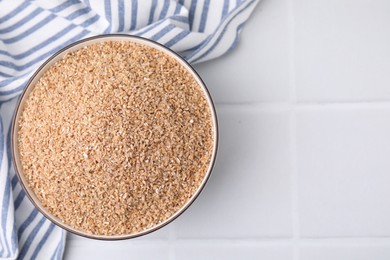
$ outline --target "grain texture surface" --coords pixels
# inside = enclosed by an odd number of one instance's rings
[[[160,51],[137,43],[111,41],[91,45],[68,54],[44,73],[28,97],[19,121],[18,143],[23,171],[31,188],[46,209],[70,226],[88,233],[98,235],[116,235],[137,233],[159,224],[177,212],[191,197],[198,188],[210,163],[213,144],[213,126],[210,109],[204,94],[193,76],[177,61]]]

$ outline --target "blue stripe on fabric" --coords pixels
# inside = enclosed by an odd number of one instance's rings
[[[10,77],[2,81],[0,81],[0,91],[1,93],[1,88],[6,87],[8,84],[13,82],[21,78],[23,78],[27,76],[29,74],[33,72],[28,72],[14,77]]]
[[[2,96],[11,95],[20,91],[24,88],[27,83],[28,79],[26,79],[22,84],[17,87],[10,90],[2,91],[0,91],[0,96]]]
[[[18,183],[18,179],[16,175],[14,175],[11,182],[12,186],[12,188],[13,190]]]
[[[24,25],[24,24],[32,19],[44,11],[42,8],[38,8],[17,22],[6,28],[2,29],[0,29],[0,33],[7,33],[11,32],[16,29],[20,28],[20,26]]]
[[[98,20],[99,20],[100,17],[97,13],[96,15],[88,19],[79,25],[85,28],[96,22]]]
[[[2,72],[0,72],[0,76],[8,78],[11,78],[12,76],[12,75]]]
[[[35,249],[30,259],[36,259],[37,256],[41,250],[43,246],[46,242],[54,229],[55,225],[52,223],[51,222],[49,227]]]
[[[84,0],[85,4],[90,7],[91,7],[90,2],[89,0]]]
[[[18,241],[17,234],[16,230],[17,230],[16,226],[16,222],[14,221],[12,232],[11,239],[12,254],[15,254],[17,249],[18,249]]]
[[[8,163],[9,171],[10,172],[12,167],[11,162],[12,155],[11,138],[12,126],[12,122],[11,122],[8,128],[7,136],[6,137],[6,141],[7,147],[6,147]]]
[[[167,18],[169,19],[185,23],[188,23],[188,17],[184,16],[176,15],[178,16],[172,16]]]
[[[17,97],[18,94],[16,93],[17,94],[2,96],[0,98],[0,103],[8,102],[9,101],[16,97]]]
[[[10,124],[9,127],[7,135],[7,151],[8,159],[9,170],[8,172],[11,177],[10,172],[12,168],[11,162],[12,152],[11,142],[12,124]],[[17,231],[15,219],[14,218],[13,228],[12,226],[11,242],[11,246],[12,254],[14,254],[16,252],[18,244],[17,233]],[[18,180],[16,177],[16,176],[15,174],[11,181],[11,186],[13,190],[16,185],[17,181]],[[15,185],[14,183],[15,181]]]
[[[24,259],[33,241],[38,233],[40,229],[43,225],[44,224],[46,219],[42,216],[41,220],[38,223],[34,228],[27,238],[27,239],[23,245],[20,252],[18,256],[18,259]]]
[[[8,78],[10,79],[6,79],[0,82],[0,94],[2,92],[1,88],[2,88],[6,87],[9,83],[15,81],[11,79],[13,78]],[[26,75],[30,73],[29,71],[28,73],[26,73],[20,76],[16,76],[15,78],[17,78],[14,80],[18,80],[17,79],[25,77]],[[28,80],[26,79],[22,82],[26,82]]]
[[[150,25],[145,29],[140,32],[139,32],[134,35],[142,35],[150,31],[155,28],[167,20],[165,19],[163,20],[161,20],[155,23]]]
[[[56,18],[56,15],[52,14],[51,14],[36,24],[32,27],[28,29],[27,29],[18,35],[8,39],[4,39],[3,42],[7,44],[14,43],[30,35],[34,32],[42,28],[43,26]]]
[[[15,210],[17,210],[21,204],[24,198],[25,198],[25,194],[23,190],[21,190],[18,195],[14,201],[14,206]]]
[[[158,32],[151,37],[150,39],[156,41],[158,40],[166,34],[175,28],[176,27],[172,24],[170,24],[168,25]]]
[[[198,61],[206,56],[215,49],[215,48],[219,43],[222,38],[226,32],[227,29],[229,25],[234,19],[237,16],[243,12],[251,5],[256,2],[256,0],[252,0],[242,9],[231,18],[225,26],[223,30],[211,47],[204,53],[199,57],[192,61],[193,62],[194,62]]]
[[[12,57],[14,56],[7,51],[1,50],[0,49],[0,54],[10,57]]]
[[[73,1],[66,1],[61,4],[57,6],[50,9],[50,11],[56,13],[66,9],[67,8],[75,4],[75,2]]]
[[[24,1],[23,3],[18,6],[13,10],[6,15],[0,18],[0,23],[2,23],[8,20],[18,14],[22,11],[31,4],[27,1]]]
[[[222,12],[222,20],[225,18],[228,13],[230,0],[224,0],[224,2]]]
[[[0,237],[0,257],[7,257],[9,256],[4,256],[5,246],[3,245],[3,241]]]
[[[195,12],[196,8],[197,0],[192,0],[190,5],[189,12],[189,24],[191,31],[193,27],[194,16],[195,18]]]
[[[176,5],[175,9],[174,14],[179,14],[181,10],[181,9],[183,6],[184,0],[179,0]]]
[[[60,47],[56,47],[50,51],[45,53],[29,62],[23,65],[17,65],[13,63],[6,61],[0,61],[0,65],[19,71],[21,71],[28,68],[33,65],[41,61],[52,54],[56,51],[60,49]],[[82,30],[84,31],[71,39],[81,39],[77,37],[80,35],[84,36],[90,32],[86,30]],[[76,27],[77,26],[71,25],[72,29]],[[66,44],[61,44],[61,46],[66,46]],[[5,93],[6,91],[2,92],[0,93]]]
[[[53,254],[50,259],[53,260],[59,259],[57,256],[60,250],[61,246],[62,238],[61,241],[57,246]]]
[[[104,33],[110,33],[112,28],[112,22],[111,5],[110,0],[105,0],[104,3],[105,15],[109,23],[109,26],[105,29]]]
[[[42,48],[46,47],[46,45],[47,45],[63,36],[69,32],[73,29],[77,27],[75,26],[77,25],[71,24],[59,32],[54,35],[50,37],[44,41],[21,54],[13,55],[7,52],[0,51],[0,54],[3,54],[11,57],[18,60],[21,59],[25,58],[35,52]]]
[[[10,181],[7,174],[5,187],[3,197],[2,205],[1,224],[2,230],[4,233],[4,237],[6,238],[7,230],[7,224],[9,205],[10,201],[11,197],[10,198],[11,192],[11,186]],[[1,135],[0,140],[0,169],[1,169],[3,161],[4,152],[4,148],[3,125],[2,121],[0,119],[0,131]],[[10,248],[7,239],[4,240],[6,241],[4,241],[7,252],[10,252]]]
[[[165,18],[165,17],[167,14],[169,7],[170,4],[170,0],[164,0],[164,2],[162,10],[160,14],[159,19],[161,19]]]
[[[13,69],[17,71],[22,71],[38,63],[39,62],[44,61],[42,60],[46,58],[51,55],[49,54],[55,53],[52,51],[45,53],[29,62],[23,65],[17,65],[11,62],[5,61],[0,61],[0,66],[3,66],[8,68]],[[1,91],[2,95],[4,93],[12,93],[14,92],[5,91]],[[58,50],[57,46],[54,50]]]
[[[124,21],[125,17],[124,10],[125,12],[124,0],[118,0],[118,13],[119,21],[118,32],[123,32],[124,30]]]
[[[168,17],[164,19],[150,25],[146,27],[147,28],[143,30],[135,34],[135,35],[139,36],[144,34],[148,32],[157,27],[163,23],[167,20],[171,19],[174,20],[181,21],[185,22],[182,19],[183,16],[179,15],[180,16],[174,16]]]
[[[239,39],[238,35],[243,26],[245,25],[246,21],[244,21],[244,22],[240,24],[237,28],[236,33],[237,37],[236,35],[234,42],[233,43],[226,52],[226,53],[230,51],[236,47],[239,41]]]
[[[91,9],[89,7],[85,7],[85,8],[78,9],[72,13],[65,17],[65,19],[72,20],[70,19],[74,19],[84,14],[90,13],[89,12]]]
[[[9,170],[8,172],[11,177],[10,172],[12,168],[11,162],[12,154],[11,140],[12,126],[12,122],[9,126],[9,128],[7,134],[7,151],[8,159]],[[17,231],[15,219],[14,218],[13,228],[12,226],[11,243],[11,249],[13,254],[16,252],[18,244],[17,241]],[[12,178],[11,185],[12,189],[16,186],[16,182],[14,185],[14,178]],[[16,177],[16,176],[17,175],[13,176]],[[17,177],[16,180],[17,182]]]
[[[0,54],[2,54],[13,58],[18,60],[21,59],[25,58],[40,49],[44,47],[53,41],[54,41],[61,37],[73,29],[77,27],[76,25],[72,24],[71,24],[58,33],[43,42],[28,50],[23,53],[15,55],[10,54],[9,52],[0,50]],[[90,18],[83,22],[80,26],[85,27],[87,27],[92,24],[96,22],[100,17],[96,13],[96,15]],[[42,23],[42,26],[44,21],[42,21],[38,24]],[[38,30],[40,28],[37,23]],[[29,34],[32,32],[28,32]],[[16,39],[19,40],[21,39]]]
[[[169,48],[184,38],[191,33],[188,31],[183,31],[177,35],[166,43],[164,45]]]
[[[189,59],[191,58],[203,49],[202,46],[205,46],[212,40],[215,33],[212,34],[207,36],[207,38],[201,42],[201,43],[194,47],[187,50],[185,51],[195,51],[191,53],[192,54],[187,55],[185,59]]]
[[[200,44],[202,45],[198,47],[200,48],[194,49],[196,50],[192,53],[186,56],[185,59],[189,59],[196,55],[198,53],[203,50],[202,46],[206,46],[213,38],[222,26],[224,24],[220,23],[217,28],[212,34],[208,35],[206,39]],[[240,6],[238,6],[231,12],[233,12],[240,8]],[[245,8],[247,8],[246,6]]]
[[[131,0],[131,23],[130,30],[135,30],[137,25],[137,16],[138,6],[138,2],[137,0],[133,0],[132,2]]]
[[[154,15],[157,4],[157,0],[153,0],[152,3],[149,15],[148,24],[152,24],[154,20]]]
[[[61,239],[56,248],[51,258],[51,260],[56,259],[61,259],[61,257],[63,253],[64,248],[63,246],[65,237],[64,232],[63,232],[61,236]]]
[[[1,235],[0,238],[0,247],[1,245],[0,255],[1,257],[6,256],[3,255],[6,248],[6,247],[3,243],[3,241],[5,244],[7,240],[6,235],[6,224],[7,223],[3,224],[3,221],[7,222],[6,221],[8,213],[8,205],[7,207],[4,207],[5,199],[7,192],[7,184],[9,183],[6,179],[6,183],[3,196],[2,208],[6,210],[3,211],[2,210],[1,223],[2,229],[1,229],[4,235],[4,241],[1,238]],[[2,160],[1,158],[0,165],[1,165]],[[2,152],[2,147],[1,150],[0,152]],[[1,123],[0,121],[0,125],[2,125]],[[9,252],[10,251],[6,252],[9,253]],[[8,194],[10,193],[9,191]],[[1,136],[0,138],[2,138]],[[8,176],[7,177],[8,179]]]
[[[200,43],[193,47],[191,47],[187,49],[183,50],[183,52],[188,52],[192,51],[197,50],[207,41],[210,36],[209,36]]]
[[[23,233],[30,224],[31,223],[32,223],[35,218],[38,214],[38,211],[35,209],[33,209],[33,210],[24,222],[19,226],[18,233],[18,234],[19,239]]]
[[[207,20],[210,3],[210,0],[205,0],[202,13],[201,15],[201,19],[199,28],[199,32],[204,32],[205,30],[205,28]]]
[[[65,247],[63,246],[65,242],[64,239],[65,239],[65,235],[64,234],[66,233],[62,233],[61,241],[60,243],[61,247],[59,249],[57,256],[58,259],[61,260],[64,252]]]

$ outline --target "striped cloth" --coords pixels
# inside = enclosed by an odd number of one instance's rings
[[[244,23],[248,18],[259,0],[127,0],[67,0],[31,0],[27,1],[17,0],[1,0],[0,5],[0,153],[0,202],[1,206],[0,223],[0,259],[62,259],[65,243],[65,232],[46,219],[37,211],[26,197],[19,184],[12,165],[10,149],[10,122],[16,103],[16,99],[35,70],[50,56],[64,46],[81,39],[99,34],[122,33],[137,35],[157,41],[174,50],[192,63],[200,62],[217,57],[229,51],[236,45],[239,33]]]

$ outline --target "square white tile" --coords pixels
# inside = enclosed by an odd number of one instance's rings
[[[175,222],[176,234],[181,238],[247,238],[270,237],[287,237],[291,235],[291,207],[290,184],[290,162],[289,151],[290,147],[289,132],[289,112],[277,111],[261,111],[254,107],[230,106],[219,107],[220,139],[219,152],[215,168],[210,179],[203,192],[194,204],[181,216]]]
[[[284,101],[288,100],[289,94],[288,81],[289,83],[288,29],[287,0],[264,0],[259,3],[251,17],[245,25],[236,48],[230,53],[218,59],[197,65],[195,67],[207,84],[216,102],[220,103],[234,102],[232,103],[244,102],[267,101]]]
[[[314,111],[301,111],[297,113],[297,160],[299,183],[299,200],[301,235],[305,237],[337,237],[360,236],[390,236],[390,172],[390,109],[332,109],[320,110]]]
[[[175,247],[175,260],[200,260],[198,259],[206,260],[235,260],[239,259],[252,260],[292,260],[292,250],[290,247],[282,246],[265,246],[243,245],[233,245],[229,244],[221,245],[183,245]]]
[[[390,259],[390,246],[386,246],[374,245],[370,246],[360,245],[358,246],[315,246],[305,247],[301,248],[301,255],[300,260],[362,260],[386,260]]]
[[[327,1],[297,0],[294,3],[295,30],[295,64],[297,96],[300,101],[327,101],[390,100],[390,75],[389,71],[390,65],[390,15],[390,2],[385,0],[373,1],[365,0],[345,1],[331,0]]]

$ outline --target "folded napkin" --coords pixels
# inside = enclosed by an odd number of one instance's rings
[[[19,0],[2,0],[0,4],[0,201],[0,259],[61,259],[64,251],[65,243],[65,231],[53,224],[37,211],[23,192],[14,171],[10,150],[10,124],[17,98],[34,72],[44,61],[61,48],[80,39],[100,34],[121,33],[136,35],[157,41],[176,51],[191,63],[197,63],[220,56],[232,49],[237,42],[240,30],[259,0],[127,0],[67,0],[34,0],[25,1]]]

